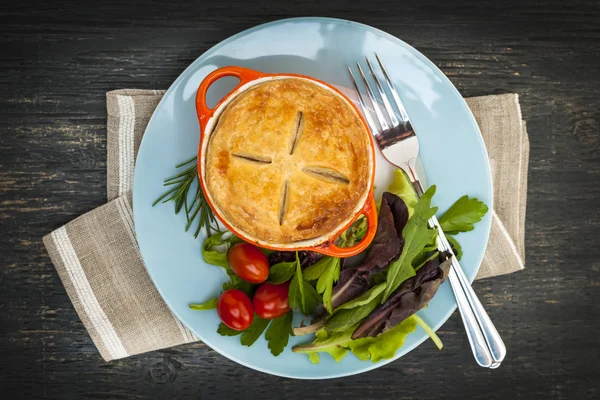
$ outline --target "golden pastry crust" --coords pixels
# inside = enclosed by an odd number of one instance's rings
[[[322,237],[330,234],[354,215],[361,206],[370,188],[372,164],[369,134],[355,110],[340,96],[312,82],[298,78],[275,79],[258,84],[240,94],[226,107],[209,139],[204,168],[206,186],[214,205],[231,225],[241,233],[264,244],[281,245]]]

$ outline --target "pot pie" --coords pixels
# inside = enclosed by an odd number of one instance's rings
[[[241,234],[262,244],[275,246],[296,245],[300,242],[326,241],[339,228],[348,223],[361,209],[371,188],[373,164],[369,134],[357,112],[343,97],[331,90],[305,79],[297,78],[271,79],[255,85],[237,95],[224,109],[208,139],[204,162],[205,186],[214,206],[225,220]]]

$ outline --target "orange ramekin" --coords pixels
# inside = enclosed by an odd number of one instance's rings
[[[372,164],[371,178],[369,184],[369,191],[362,207],[331,233],[323,236],[308,244],[300,242],[296,245],[293,243],[277,246],[249,237],[232,226],[213,202],[205,181],[204,167],[206,150],[208,145],[208,139],[214,128],[216,120],[235,97],[254,85],[271,79],[298,78],[310,81],[335,93],[345,100],[354,109],[361,120],[366,132],[370,132],[362,114],[346,96],[333,86],[312,77],[290,73],[270,74],[235,66],[228,66],[216,70],[207,75],[198,88],[196,99],[196,108],[201,130],[200,143],[198,153],[198,174],[200,183],[207,202],[218,219],[235,235],[248,242],[264,248],[282,251],[290,251],[307,250],[337,257],[348,257],[358,254],[368,247],[375,235],[377,228],[377,212],[374,194],[375,158],[373,138],[369,133],[369,140]],[[240,80],[239,84],[230,92],[212,109],[206,105],[206,94],[210,86],[217,80],[227,76],[233,76]],[[351,247],[338,247],[334,241],[362,215],[366,217],[368,226],[366,234],[362,240]]]

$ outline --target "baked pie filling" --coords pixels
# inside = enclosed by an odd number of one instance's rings
[[[368,133],[355,109],[341,96],[329,89],[303,78],[282,78],[259,83],[240,93],[226,106],[208,139],[204,162],[205,186],[214,206],[225,220],[244,236],[266,245],[294,247],[301,242],[321,242],[354,217],[364,204],[370,189],[373,162]]]

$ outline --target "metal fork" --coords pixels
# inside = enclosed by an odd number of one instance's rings
[[[375,54],[378,63],[392,99],[389,99],[371,63],[366,56],[366,62],[379,96],[383,104],[382,108],[359,62],[357,68],[365,87],[378,123],[376,123],[363,97],[350,67],[348,69],[361,106],[367,122],[382,153],[389,162],[405,171],[413,184],[419,197],[424,193],[423,189],[415,170],[415,165],[419,150],[419,143],[405,108],[390,78],[379,57]],[[490,368],[497,368],[506,355],[506,348],[496,329],[470,285],[455,256],[453,255],[449,278],[475,359],[480,366]],[[437,243],[439,250],[453,253],[452,249],[435,216],[429,220],[430,226],[437,229],[439,233]],[[397,113],[392,105],[392,101],[397,108]]]

